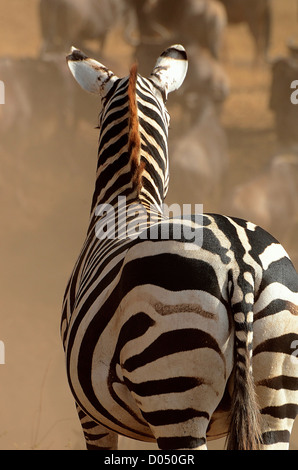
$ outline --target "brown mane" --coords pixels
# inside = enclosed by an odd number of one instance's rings
[[[129,124],[128,151],[130,155],[131,170],[133,189],[137,191],[137,196],[139,196],[142,186],[142,174],[146,163],[141,161],[141,140],[139,130],[138,110],[137,106],[136,97],[137,65],[135,63],[131,68],[130,73],[128,89],[129,105],[129,112],[130,110]]]

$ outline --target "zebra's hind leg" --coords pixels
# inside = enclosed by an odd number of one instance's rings
[[[207,450],[206,441],[206,433],[207,423],[205,418],[197,417],[183,423],[178,423],[170,425],[150,426],[157,441],[157,444],[160,450]],[[175,410],[167,410],[166,414],[170,415],[172,412],[175,416]],[[187,410],[183,410],[186,414],[187,414]],[[162,415],[164,413],[158,412]]]
[[[210,419],[208,411],[201,411],[198,406],[193,407],[191,403],[187,403],[187,399],[182,403],[178,403],[179,399],[171,405],[169,402],[169,397],[160,395],[156,400],[152,399],[153,405],[159,401],[160,406],[152,408],[148,402],[146,407],[146,397],[142,397],[138,402],[138,404],[147,423],[148,423],[160,450],[207,450],[206,441],[206,434]],[[142,398],[145,400],[141,403]]]
[[[293,377],[286,377],[277,376],[262,380],[257,385],[257,391],[259,399],[261,415],[262,441],[261,450],[288,450],[289,446],[292,429],[297,413],[298,408],[297,401],[297,392],[294,390],[286,390],[285,387],[289,385],[293,387],[290,382],[294,383]]]
[[[284,266],[281,270],[281,277],[282,281],[292,279],[289,288],[275,283],[270,293],[269,287],[264,288],[255,306],[254,323],[253,373],[256,386],[256,392],[261,414],[262,450],[288,450],[293,424],[298,412],[298,361],[296,353],[298,341],[298,276],[289,269],[290,275]]]
[[[82,410],[77,404],[76,407],[85,438],[86,446],[87,450],[118,450],[118,434],[111,431],[102,425],[94,421],[87,415]]]

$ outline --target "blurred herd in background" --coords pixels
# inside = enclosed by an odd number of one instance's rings
[[[68,155],[70,169],[81,153],[96,154],[95,142],[84,131],[87,127],[95,128],[100,105],[99,101],[87,97],[72,80],[65,64],[65,56],[73,44],[111,68],[119,76],[124,68],[121,62],[121,44],[125,43],[131,50],[131,63],[137,59],[141,75],[149,75],[160,52],[172,44],[181,43],[186,48],[189,59],[189,70],[184,86],[169,101],[168,106],[171,117],[169,139],[171,179],[167,203],[203,203],[206,209],[249,219],[272,232],[290,251],[293,258],[298,259],[297,227],[298,223],[298,109],[291,101],[291,83],[298,78],[298,46],[289,39],[287,56],[269,59],[270,42],[272,35],[272,7],[270,0],[40,0],[39,16],[42,39],[39,56],[35,58],[0,58],[0,78],[5,84],[6,105],[0,108],[0,155],[11,155],[21,160],[23,155],[32,156],[42,150],[50,174],[51,156],[58,153]],[[270,67],[271,83],[268,93],[268,107],[274,115],[276,143],[270,159],[258,173],[243,183],[229,177],[232,172],[228,137],[221,120],[222,110],[231,93],[230,80],[225,68],[225,62],[231,60],[225,41],[226,29],[236,23],[245,23],[255,50],[249,67]],[[113,57],[105,55],[107,38],[116,27],[120,32],[114,47],[115,53]],[[43,212],[44,206],[37,206],[38,194],[19,199],[29,210]],[[24,179],[34,178],[24,164]],[[131,64],[126,64],[125,76]],[[56,197],[49,193],[48,198]]]

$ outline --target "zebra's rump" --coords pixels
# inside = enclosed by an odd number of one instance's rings
[[[196,304],[194,293],[190,304],[185,304],[182,293],[172,293],[177,306],[171,310],[171,306],[161,303],[162,289],[156,289],[155,294],[159,294],[158,299],[147,287],[138,289],[122,301],[116,314],[105,330],[88,357],[86,351],[80,350],[78,366],[84,360],[85,370],[79,369],[79,383],[72,377],[76,399],[80,405],[94,420],[124,435],[143,440],[152,440],[152,435],[148,424],[155,426],[171,425],[180,422],[193,422],[193,418],[199,417],[208,422],[224,394],[227,380],[231,372],[233,360],[233,337],[230,333],[226,312],[222,308],[221,315],[212,315]],[[209,427],[208,437],[214,432],[222,434],[227,433],[227,421],[221,415],[226,409],[226,402],[224,407],[220,405]],[[217,341],[213,332],[217,324],[222,325],[221,336]],[[218,422],[225,424],[225,429],[219,429]],[[209,303],[210,299],[204,298],[204,304]]]
[[[225,392],[226,382],[232,370],[233,358],[233,334],[232,323],[227,305],[227,270],[216,272],[212,267],[212,258],[209,251],[205,250],[205,260],[190,249],[185,251],[185,243],[178,241],[157,241],[144,240],[131,246],[124,257],[123,264],[109,293],[102,305],[98,303],[90,307],[85,317],[85,322],[80,322],[72,348],[68,353],[69,379],[72,390],[81,408],[96,421],[122,434],[138,439],[151,440],[152,434],[147,424],[158,426],[184,421],[191,422],[195,416],[208,421]],[[208,434],[212,433],[213,424]]]

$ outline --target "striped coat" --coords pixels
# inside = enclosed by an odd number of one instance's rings
[[[165,105],[168,93],[178,88],[184,80],[187,68],[186,54],[182,46],[173,46],[161,54],[149,79],[141,78],[133,66],[129,77],[120,79],[101,64],[74,49],[68,58],[69,67],[75,78],[83,88],[102,97],[97,174],[87,237],[72,273],[65,293],[61,326],[69,385],[74,397],[88,449],[117,449],[117,434],[158,444],[160,449],[205,449],[207,440],[227,435],[227,449],[268,449],[287,448],[298,403],[298,369],[295,354],[296,341],[298,347],[298,276],[285,250],[271,235],[252,223],[223,215],[209,214],[168,218],[163,208],[169,181],[169,166],[167,148],[168,116]]]

